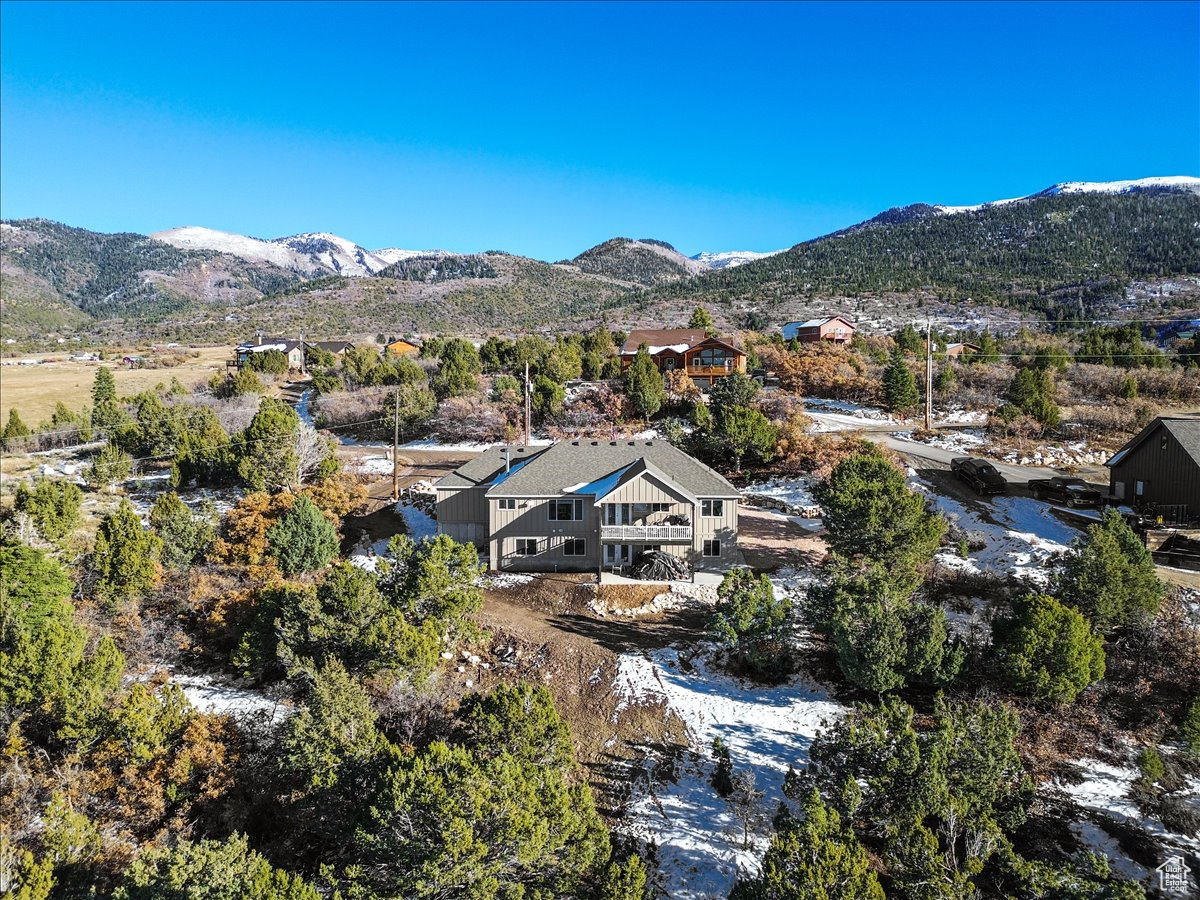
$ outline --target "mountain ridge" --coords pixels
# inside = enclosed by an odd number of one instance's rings
[[[756,321],[802,317],[835,307],[855,311],[848,298],[874,297],[897,310],[930,301],[1000,305],[1055,319],[1116,307],[1130,282],[1200,274],[1200,178],[1178,177],[1105,183],[1063,182],[1023,198],[948,212],[926,203],[894,208],[848,228],[767,255],[749,252],[686,256],[661,239],[610,238],[569,260],[550,263],[498,251],[470,254],[390,248],[376,253],[328,232],[310,232],[267,241],[191,225],[150,235],[97,233],[41,219],[3,222],[0,250],[4,336],[38,341],[52,334],[74,333],[224,337],[253,323],[269,330],[336,330],[340,333],[442,329],[470,331],[561,328],[608,315],[642,324],[673,323],[699,302],[734,324],[756,310]],[[1190,288],[1171,292],[1176,305],[1192,303]]]

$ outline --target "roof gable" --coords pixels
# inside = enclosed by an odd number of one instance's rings
[[[1200,467],[1200,418],[1177,418],[1159,417],[1151,422],[1120,449],[1104,464],[1109,467],[1119,465],[1160,428],[1166,429],[1177,441],[1192,460]]]

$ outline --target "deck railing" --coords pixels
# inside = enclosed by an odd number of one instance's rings
[[[602,525],[601,530],[601,539],[605,541],[616,541],[626,543],[660,543],[691,542],[694,528],[690,525]]]

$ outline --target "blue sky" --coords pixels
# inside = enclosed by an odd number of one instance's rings
[[[332,231],[369,247],[501,249],[545,259],[567,258],[614,235],[667,239],[684,252],[778,249],[910,202],[965,204],[1032,193],[1055,182],[1200,173],[1200,3],[778,3],[428,4],[3,2],[0,6],[0,216],[42,216],[97,230],[146,233],[190,223],[267,238],[310,230]]]

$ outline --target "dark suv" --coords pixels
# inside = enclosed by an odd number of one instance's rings
[[[951,469],[959,479],[969,485],[977,492],[981,494],[1001,494],[1007,491],[1007,482],[991,463],[983,459],[966,457],[952,459]]]

